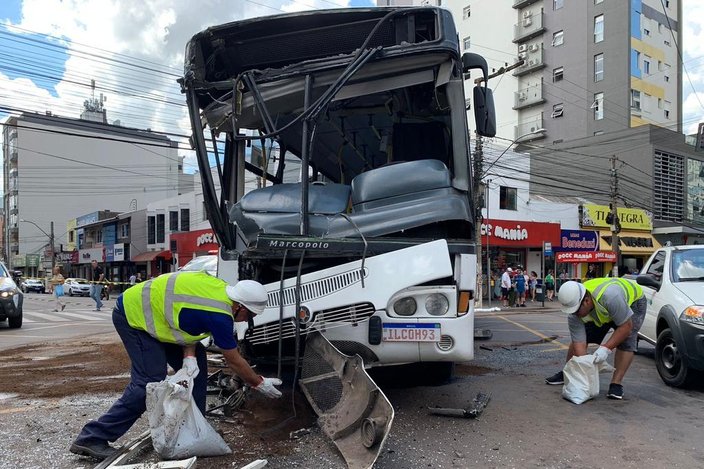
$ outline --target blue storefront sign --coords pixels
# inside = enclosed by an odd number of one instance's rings
[[[561,238],[560,246],[553,246],[554,251],[598,251],[600,246],[599,237],[599,232],[590,230],[561,230]]]

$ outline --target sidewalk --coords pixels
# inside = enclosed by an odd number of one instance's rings
[[[479,315],[504,314],[535,313],[545,313],[560,312],[560,304],[555,300],[551,302],[546,300],[545,303],[537,301],[533,302],[527,300],[524,307],[503,307],[501,300],[491,300],[491,307],[485,299],[482,306],[475,306],[475,314]]]

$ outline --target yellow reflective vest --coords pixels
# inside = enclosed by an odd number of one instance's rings
[[[127,320],[130,326],[136,329],[145,331],[161,342],[185,345],[195,343],[211,334],[208,333],[193,336],[179,328],[179,314],[182,308],[191,308],[225,314],[232,317],[232,302],[226,294],[227,282],[203,272],[176,272],[161,275],[151,280],[132,286],[123,293],[123,304]]]
[[[608,311],[600,302],[601,299],[607,287],[612,285],[617,284],[623,289],[626,296],[626,302],[630,307],[635,301],[643,296],[642,288],[635,282],[620,278],[596,278],[584,282],[584,286],[590,293],[594,301],[595,315],[590,314],[581,319],[585,322],[593,321],[597,327],[601,326],[612,321]]]

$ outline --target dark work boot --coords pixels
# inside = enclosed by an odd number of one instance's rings
[[[91,457],[97,460],[103,460],[113,455],[117,450],[109,445],[106,441],[92,440],[94,441],[86,440],[83,441],[75,440],[70,447],[70,452],[79,455]]]

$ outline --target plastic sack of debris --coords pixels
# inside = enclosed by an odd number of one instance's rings
[[[146,389],[146,404],[150,431],[154,448],[163,459],[180,459],[195,456],[218,456],[232,453],[227,444],[217,432],[211,426],[198,408],[192,396],[193,379],[198,373],[197,364],[194,369],[184,363],[184,367],[171,376],[158,383],[148,383]]]
[[[599,379],[599,372],[613,371],[613,367],[606,362],[598,364],[594,364],[594,355],[589,354],[581,356],[573,356],[566,364],[563,370],[564,376],[564,383],[562,391],[562,397],[576,404],[580,404],[598,396],[600,388]]]

